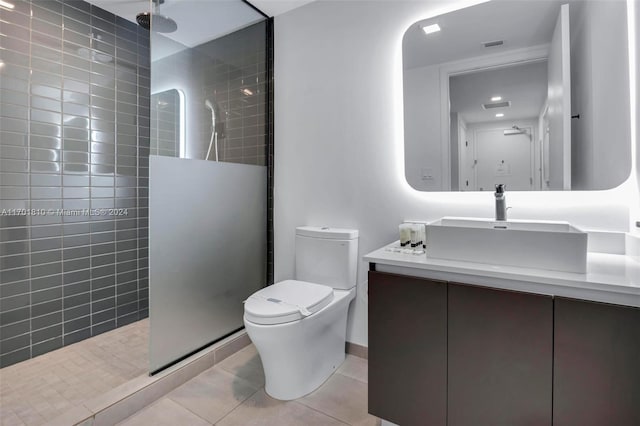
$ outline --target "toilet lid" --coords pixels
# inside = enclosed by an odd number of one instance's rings
[[[298,320],[311,315],[328,305],[333,299],[333,287],[295,280],[286,280],[264,288],[250,296],[245,302],[244,307],[245,317],[249,322],[268,325],[285,323]]]

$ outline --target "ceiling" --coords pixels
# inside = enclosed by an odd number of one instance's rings
[[[178,29],[172,33],[158,34],[154,33],[152,39],[152,60],[157,60],[188,48],[193,47],[223,36],[244,27],[263,20],[264,16],[241,0],[166,0],[160,7],[160,14],[170,17],[178,24]],[[88,2],[135,23],[138,13],[149,11],[151,7],[151,0],[87,0]],[[276,16],[311,2],[315,0],[251,0],[250,3],[268,16]]]
[[[452,112],[458,112],[467,124],[497,121],[527,119],[537,117],[540,113],[546,98],[548,86],[547,77],[547,61],[540,61],[531,63],[509,66],[497,69],[492,69],[450,77],[450,100]],[[511,107],[484,109],[481,104],[491,103],[490,98],[494,96],[501,96],[503,101],[511,101]],[[504,118],[495,118],[496,113],[504,113]]]
[[[559,0],[494,0],[421,21],[413,25],[406,31],[403,41],[403,67],[408,69],[432,65],[509,50],[550,43],[561,4]],[[441,31],[426,35],[421,27],[435,23],[441,27]],[[481,43],[496,40],[505,40],[502,46],[486,48]]]
[[[304,5],[312,2],[316,0],[249,0],[250,3],[262,11],[262,12],[271,17],[277,16]]]
[[[175,32],[164,34],[167,38],[187,47],[192,47],[217,38],[264,19],[261,14],[240,0],[166,0],[160,7],[160,14],[170,17],[178,24],[178,28]],[[135,22],[137,13],[149,11],[150,7],[150,0],[87,0],[91,3],[128,20]]]

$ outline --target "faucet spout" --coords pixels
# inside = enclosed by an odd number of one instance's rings
[[[495,199],[495,221],[507,221],[507,212],[505,192],[506,188],[504,184],[497,184],[495,194],[494,193]]]

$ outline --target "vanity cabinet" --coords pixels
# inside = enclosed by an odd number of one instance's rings
[[[552,425],[553,303],[553,297],[453,283],[448,284],[448,426],[500,425]]]
[[[571,299],[373,271],[369,271],[369,413],[403,426],[549,425],[562,426],[640,426],[640,308]]]
[[[553,425],[558,426],[640,425],[640,308],[619,306],[557,297],[555,301],[554,338],[554,368]]]
[[[447,406],[447,282],[371,271],[369,275],[369,413],[403,426],[419,425],[446,426]]]

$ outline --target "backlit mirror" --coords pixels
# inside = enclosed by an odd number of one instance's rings
[[[610,189],[622,183],[628,176],[631,168],[627,4],[621,0],[574,1],[495,0],[417,22],[406,31],[403,40],[403,89],[406,180],[415,189],[426,191],[493,191],[497,183],[506,184],[508,190],[583,190]]]
[[[177,157],[184,157],[184,95],[181,91],[174,89],[170,89],[165,91],[151,94],[151,121],[150,144],[150,154]]]

